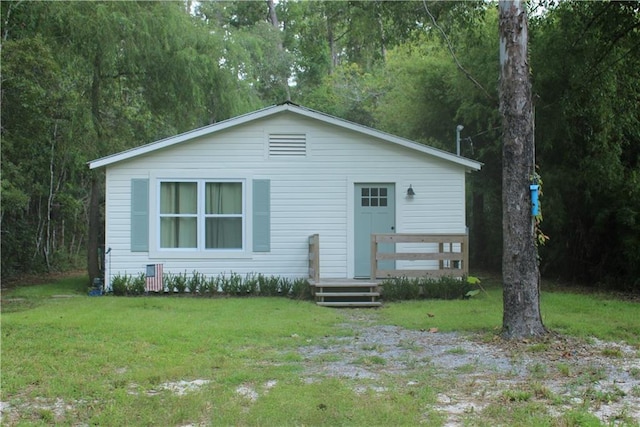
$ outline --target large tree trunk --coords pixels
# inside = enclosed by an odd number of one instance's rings
[[[500,18],[499,22],[501,75],[500,82],[500,109],[503,119],[503,253],[502,264],[503,286],[503,336],[509,339],[543,335],[546,331],[541,319],[539,297],[539,273],[529,187],[534,170],[534,154],[533,121],[530,76],[528,60],[528,23],[523,1],[503,1],[499,2]]]
[[[101,261],[99,258],[99,250],[101,242],[102,230],[104,226],[101,220],[100,207],[102,196],[102,186],[99,179],[103,179],[103,174],[96,172],[92,174],[89,212],[87,250],[87,265],[90,282],[91,284],[95,278],[101,277]]]
[[[89,209],[87,247],[87,267],[90,283],[93,283],[94,279],[100,277],[100,262],[99,258],[100,236],[103,235],[104,225],[100,220],[100,202],[102,198],[102,187],[98,180],[102,178],[103,174],[96,172],[91,175],[91,191]],[[101,115],[100,111],[101,89],[101,74],[102,60],[100,48],[95,53],[91,97],[91,105],[94,129],[98,140],[101,140],[103,136]],[[101,150],[97,151],[102,154]]]
[[[487,245],[485,220],[484,219],[484,194],[479,191],[473,191],[472,208],[472,219],[471,232],[472,236],[471,245],[471,253],[475,255],[471,262],[475,265],[479,265],[485,268],[487,267],[486,258],[485,254]],[[474,186],[479,185],[475,181]]]

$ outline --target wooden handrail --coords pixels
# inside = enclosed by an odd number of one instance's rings
[[[371,278],[406,277],[441,276],[464,276],[468,274],[468,234],[416,234],[398,233],[396,234],[371,234]],[[385,253],[379,252],[379,245],[385,243],[389,244],[404,243],[414,243],[437,244],[437,251],[421,252],[401,252]],[[379,262],[384,260],[405,261],[438,261],[438,269],[403,269],[383,270],[379,268]],[[454,245],[459,247],[459,251],[455,249]]]
[[[319,283],[320,279],[320,270],[319,265],[320,261],[319,258],[320,254],[319,245],[319,234],[314,234],[309,237],[308,241],[309,247],[309,261],[308,259],[309,269],[308,273],[309,275],[309,279],[315,283]]]

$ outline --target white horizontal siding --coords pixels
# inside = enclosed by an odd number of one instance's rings
[[[208,275],[234,271],[240,274],[255,272],[293,277],[307,277],[308,235],[320,234],[320,253],[321,273],[322,277],[346,277],[353,265],[352,242],[353,224],[352,200],[354,182],[388,182],[396,184],[396,232],[433,233],[437,232],[460,233],[465,231],[464,192],[464,168],[408,149],[299,116],[282,114],[254,122],[110,166],[107,170],[107,247],[111,247],[111,274],[136,274],[143,271],[146,263],[163,263],[165,272],[191,272],[195,270]],[[252,179],[271,179],[271,252],[251,254],[251,242],[247,240],[247,252],[232,258],[208,257],[175,257],[159,254],[148,260],[147,253],[130,253],[130,182],[132,178],[150,178],[150,193],[156,191],[156,178],[182,178],[187,176],[212,179],[237,178],[245,180],[247,187],[247,200],[251,199],[248,187]],[[306,134],[306,157],[269,158],[268,136],[272,133]],[[405,197],[410,184],[417,194],[412,200]],[[250,203],[244,215],[248,223],[251,219]],[[252,235],[248,227],[245,234]]]

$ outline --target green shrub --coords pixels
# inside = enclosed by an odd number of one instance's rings
[[[283,296],[287,296],[292,292],[293,282],[289,279],[285,277],[280,277],[278,281],[278,291],[279,295]]]
[[[261,274],[258,274],[257,280],[258,278],[259,295],[264,296],[277,296],[280,292],[279,283],[280,279],[275,276],[265,276]]]
[[[191,276],[187,280],[186,284],[188,292],[192,294],[192,295],[196,295],[203,290],[206,284],[206,278],[203,274],[198,272],[194,270]]]
[[[384,280],[381,285],[383,289],[383,295],[385,300],[393,301],[418,299],[421,292],[421,278],[409,278],[404,276]]]
[[[385,300],[392,301],[422,299],[458,299],[467,297],[469,292],[474,290],[474,285],[464,278],[463,279],[447,276],[443,276],[438,278],[423,277],[419,278],[411,278],[403,277],[387,279],[382,282],[383,296]]]
[[[184,273],[179,273],[173,276],[173,281],[172,286],[173,284],[173,291],[174,289],[177,293],[181,294],[185,293],[187,286],[187,276],[186,272]]]
[[[258,287],[258,279],[257,275],[253,273],[250,273],[245,276],[244,280],[240,282],[238,295],[248,296],[257,295]]]
[[[298,278],[292,281],[290,293],[292,298],[296,299],[305,300],[312,299],[311,288],[307,279],[302,278]],[[286,294],[283,293],[283,295],[288,295]]]
[[[128,281],[127,288],[127,295],[143,295],[146,291],[146,279],[144,273],[139,273],[137,276],[133,277]]]
[[[218,282],[215,277],[210,277],[208,278],[204,278],[204,282],[203,282],[200,290],[200,294],[202,295],[209,296],[213,296],[217,294],[218,292]]]
[[[118,296],[123,296],[127,294],[128,286],[130,280],[130,276],[117,274],[112,279],[111,283],[113,295]]]
[[[163,273],[163,283],[165,292],[182,294],[187,291],[193,296],[199,295],[212,297],[221,293],[228,296],[283,296],[298,299],[312,299],[311,291],[308,281],[302,277],[294,280],[285,277],[271,276],[266,276],[262,274],[250,273],[243,276],[232,272],[228,276],[224,274],[208,277],[194,270],[189,277],[186,272],[177,274]],[[112,286],[114,295],[141,295],[146,293],[146,279],[143,272],[136,276],[118,275],[112,278]]]
[[[429,299],[457,299],[462,298],[474,287],[466,280],[448,276],[443,276],[437,279],[426,279],[422,286],[423,286],[424,298]]]
[[[228,277],[223,274],[219,277],[220,288],[224,294],[229,295],[240,295],[242,290],[242,276],[236,273],[231,272]]]

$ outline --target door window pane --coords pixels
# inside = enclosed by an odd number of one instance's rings
[[[372,187],[368,188],[361,188],[361,207],[384,207],[388,206],[388,189],[384,187]]]

